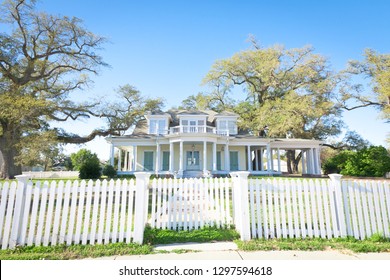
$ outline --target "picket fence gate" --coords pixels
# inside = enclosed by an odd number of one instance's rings
[[[153,228],[180,230],[198,229],[208,226],[224,227],[234,225],[243,240],[249,240],[253,238],[297,238],[316,237],[327,238],[353,236],[358,239],[364,239],[377,233],[390,238],[390,190],[388,182],[368,180],[360,181],[341,181],[341,175],[332,175],[330,180],[284,179],[250,179],[247,172],[231,172],[231,178],[183,179],[149,179],[150,173],[140,172],[136,174],[136,180],[52,182],[34,183],[28,181],[26,176],[18,176],[18,182],[0,184],[0,243],[2,249],[13,248],[26,245],[87,244],[103,244],[119,242],[128,242],[142,243],[145,226],[149,225]]]

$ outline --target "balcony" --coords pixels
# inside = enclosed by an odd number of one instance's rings
[[[194,125],[196,126],[179,126],[171,127],[169,130],[169,134],[173,134],[190,133],[204,133],[215,134],[223,136],[229,136],[229,130],[218,130],[214,127],[208,126],[198,126]]]

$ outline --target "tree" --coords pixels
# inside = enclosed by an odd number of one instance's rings
[[[72,162],[72,165],[74,170],[80,170],[83,165],[88,162],[98,163],[99,165],[99,160],[96,154],[86,149],[81,149],[76,153],[72,153],[70,157]]]
[[[366,49],[364,55],[364,60],[362,61],[353,60],[349,62],[349,65],[345,72],[348,75],[352,78],[355,76],[359,77],[368,78],[370,82],[371,93],[366,94],[366,88],[360,83],[355,83],[349,78],[342,88],[342,97],[341,102],[344,109],[349,110],[370,106],[376,107],[381,113],[381,117],[388,122],[390,121],[390,54],[380,54],[371,49]]]
[[[346,161],[344,170],[341,171],[342,174],[354,176],[371,177],[384,177],[385,173],[390,171],[390,156],[388,152],[384,147],[380,146],[370,146],[370,147],[362,149],[352,154]]]
[[[99,100],[86,103],[76,103],[69,98],[69,93],[75,90],[79,90],[90,84],[90,75],[98,73],[100,68],[107,65],[98,52],[106,41],[103,37],[97,35],[87,30],[80,19],[63,16],[57,16],[35,11],[35,0],[7,0],[2,5],[0,13],[0,20],[11,27],[12,31],[0,34],[0,109],[0,156],[4,158],[0,171],[0,177],[11,178],[15,175],[21,173],[21,168],[14,160],[21,156],[21,143],[31,141],[28,139],[40,139],[44,133],[53,133],[56,141],[64,143],[84,143],[92,140],[98,136],[119,135],[131,127],[138,120],[143,117],[145,110],[152,110],[162,106],[162,100],[145,98],[134,88],[128,85],[120,87],[118,91],[121,95],[122,101],[111,104]],[[89,135],[83,136],[76,135],[51,126],[53,121],[60,122],[92,117],[102,118],[107,123],[105,128],[93,130]]]
[[[227,90],[232,89],[236,86],[242,86],[246,94],[246,100],[238,104],[234,111],[240,114],[240,128],[248,131],[255,135],[261,135],[264,127],[268,127],[268,137],[285,137],[287,133],[295,137],[310,139],[323,139],[340,133],[342,125],[341,112],[335,101],[335,90],[340,77],[331,71],[327,60],[320,55],[314,53],[313,48],[309,47],[288,50],[280,46],[261,48],[255,43],[253,49],[240,52],[227,59],[216,62],[203,81],[212,85],[223,85]],[[295,150],[287,151],[287,157],[289,172],[297,172],[301,154],[296,155]]]

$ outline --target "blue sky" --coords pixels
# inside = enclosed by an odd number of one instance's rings
[[[72,95],[85,99],[101,96],[108,98],[115,98],[115,89],[124,84],[130,84],[138,88],[143,94],[153,97],[162,97],[166,100],[167,108],[177,105],[188,96],[208,89],[201,85],[201,81],[216,60],[230,57],[235,53],[249,48],[248,35],[252,33],[263,47],[281,44],[288,48],[301,47],[305,45],[312,45],[318,53],[328,57],[335,70],[342,70],[349,59],[361,59],[364,48],[371,48],[383,53],[390,53],[390,1],[260,1],[241,0],[237,1],[222,0],[208,1],[179,1],[69,0],[40,0],[38,7],[50,13],[79,17],[83,19],[86,27],[97,34],[107,37],[110,41],[101,53],[105,60],[112,67],[103,69],[99,76],[93,77],[94,85],[83,92]],[[389,125],[378,119],[378,112],[372,109],[363,109],[343,114],[349,129],[356,131],[375,145],[385,145],[386,135],[389,131]],[[64,125],[74,132],[84,134],[102,124],[95,121],[84,121]],[[104,159],[108,158],[109,148],[103,139],[98,139],[86,145]],[[69,146],[67,151],[74,151],[79,147]],[[241,98],[234,94],[232,98]]]

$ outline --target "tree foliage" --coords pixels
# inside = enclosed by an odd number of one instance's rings
[[[96,163],[99,164],[99,159],[97,155],[86,149],[81,149],[76,153],[72,153],[70,157],[72,162],[73,169],[76,170],[80,170],[82,166],[83,165],[88,162]]]
[[[342,88],[342,100],[343,108],[350,110],[370,106],[376,107],[381,113],[381,117],[388,122],[390,121],[390,54],[381,54],[371,49],[367,49],[364,53],[364,57],[363,61],[351,60],[345,72],[348,75],[352,78],[356,76],[370,80],[369,89],[367,89],[362,83],[355,83],[349,78]]]
[[[99,54],[100,49],[106,41],[104,37],[94,34],[85,28],[81,19],[64,16],[51,15],[43,12],[36,11],[35,0],[8,0],[2,3],[0,11],[0,20],[10,27],[10,31],[0,33],[0,109],[0,155],[5,160],[0,170],[0,177],[12,177],[22,171],[15,161],[17,157],[22,157],[23,147],[22,143],[32,137],[45,146],[42,135],[47,134],[54,135],[54,141],[66,143],[85,143],[98,136],[119,135],[131,127],[144,114],[144,110],[154,109],[162,104],[162,100],[144,98],[136,89],[130,86],[122,86],[118,91],[122,99],[119,103],[113,104],[100,100],[80,103],[75,102],[69,97],[69,93],[75,90],[81,90],[91,83],[90,75],[98,73],[101,68],[107,65]],[[104,119],[107,127],[93,130],[89,135],[75,135],[52,126],[54,121],[59,122],[92,117]],[[78,91],[78,95],[82,95],[82,91]]]
[[[328,61],[321,55],[314,53],[314,48],[306,47],[294,49],[286,49],[280,46],[261,48],[254,42],[254,48],[237,53],[230,58],[218,61],[213,66],[203,81],[212,86],[222,86],[225,92],[231,91],[238,86],[242,88],[246,94],[245,100],[240,102],[234,107],[234,111],[240,115],[239,125],[241,129],[255,135],[262,135],[263,127],[268,127],[268,137],[284,137],[288,134],[298,138],[314,139],[325,139],[330,136],[338,135],[341,131],[342,125],[340,108],[336,102],[336,90],[340,77],[331,70]],[[297,172],[297,168],[301,155],[296,155],[294,150],[287,153],[290,172]]]
[[[334,173],[340,173],[344,175],[354,176],[369,177],[383,177],[385,173],[390,171],[390,156],[388,151],[384,147],[380,146],[371,146],[355,151],[351,151],[347,150],[340,152],[340,153],[324,162],[323,167],[325,174]]]

